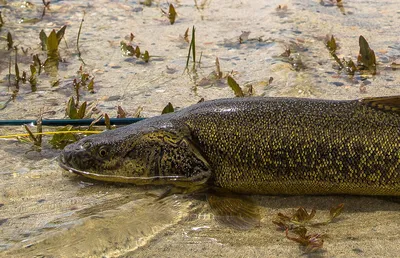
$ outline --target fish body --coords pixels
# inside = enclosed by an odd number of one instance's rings
[[[400,96],[343,101],[290,98],[246,98],[222,99],[200,103],[176,112],[152,118],[127,126],[88,137],[66,147],[60,158],[61,166],[76,173],[99,180],[140,184],[168,184],[189,188],[213,187],[225,189],[234,193],[257,194],[345,194],[368,195],[400,195]]]

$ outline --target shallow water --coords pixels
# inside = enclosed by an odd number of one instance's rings
[[[63,60],[55,77],[42,72],[38,79],[37,91],[32,93],[29,84],[21,84],[17,98],[1,110],[1,119],[35,119],[43,108],[44,118],[64,118],[67,99],[74,94],[72,83],[82,62],[78,58],[76,40],[81,19],[86,12],[79,43],[85,70],[95,77],[95,94],[81,91],[83,101],[97,102],[97,111],[115,117],[118,104],[132,115],[140,106],[144,117],[158,115],[168,102],[179,108],[191,105],[203,98],[207,100],[235,96],[224,80],[213,80],[210,75],[215,69],[215,57],[219,58],[221,69],[225,74],[231,72],[241,86],[252,85],[255,95],[304,97],[338,99],[353,99],[367,96],[400,95],[400,71],[390,67],[392,62],[400,64],[400,4],[396,1],[343,1],[344,11],[329,1],[243,1],[196,1],[173,1],[178,15],[176,23],[171,26],[159,9],[168,10],[168,3],[155,1],[150,8],[135,1],[100,1],[53,1],[42,20],[33,23],[20,23],[21,19],[41,18],[43,8],[42,1],[32,1],[33,7],[18,1],[0,1],[3,20],[0,37],[7,37],[7,32],[12,33],[14,44],[29,50],[27,55],[18,50],[19,71],[28,71],[33,54],[39,53],[44,61],[45,54],[40,47],[39,33],[42,28],[47,33],[67,24],[65,39],[60,42],[60,54]],[[278,212],[289,213],[299,206],[318,209],[320,216],[326,216],[330,207],[345,202],[345,211],[337,222],[322,228],[312,228],[313,232],[327,234],[321,256],[396,256],[400,250],[398,244],[400,216],[398,203],[369,197],[332,196],[312,197],[285,197],[253,196],[260,206],[262,218],[260,227],[250,231],[238,231],[216,224],[204,200],[180,196],[172,196],[161,202],[155,199],[164,189],[106,184],[90,181],[63,171],[55,161],[59,152],[46,144],[40,153],[33,150],[32,146],[15,141],[2,141],[0,147],[0,190],[0,254],[27,257],[37,255],[61,257],[118,256],[159,256],[192,257],[215,256],[300,256],[304,251],[295,243],[286,239],[272,222]],[[377,55],[378,65],[377,76],[356,74],[353,78],[339,72],[323,42],[326,34],[333,34],[339,43],[338,56],[355,61],[359,50],[358,37],[363,35]],[[0,43],[0,75],[1,85],[0,104],[5,105],[16,86],[8,84],[9,56],[14,60],[14,54],[7,50],[7,41],[2,39]],[[195,71],[184,72],[189,45],[183,38],[186,29],[196,26],[196,50],[201,60]],[[122,55],[119,45],[120,41],[128,42],[130,33],[134,34],[133,44],[151,53],[150,63]],[[280,55],[289,47],[297,65],[293,65]],[[22,128],[0,128],[1,135],[24,131]],[[243,30],[251,32],[247,40],[242,34]],[[60,80],[59,86],[50,86],[56,80]],[[278,5],[288,7],[277,11]]]

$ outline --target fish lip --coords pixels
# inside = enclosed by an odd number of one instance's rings
[[[180,176],[174,176],[152,177],[128,177],[122,176],[106,175],[89,172],[76,169],[69,166],[65,161],[62,155],[60,155],[58,159],[58,162],[61,168],[75,174],[89,178],[102,181],[117,182],[128,183],[132,183],[137,185],[152,184],[158,184],[152,181],[162,179],[167,179],[171,181],[180,181],[178,180],[183,178]]]
[[[69,172],[77,174],[82,175],[85,173],[89,173],[87,172],[78,170],[69,166],[65,161],[64,156],[61,154],[58,159],[58,164],[59,162],[60,167]]]

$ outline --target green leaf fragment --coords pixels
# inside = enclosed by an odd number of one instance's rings
[[[54,29],[53,29],[47,39],[47,45],[48,55],[55,55],[54,53],[58,51],[58,41],[57,34]]]
[[[58,45],[64,36],[65,32],[67,26],[65,24],[58,32],[57,30],[56,37],[57,35]]]
[[[335,39],[333,35],[332,35],[330,39],[327,41],[326,45],[331,53],[335,53],[337,49],[337,47]]]
[[[171,103],[169,102],[164,108],[162,111],[162,114],[165,114],[174,112],[174,109]]]
[[[104,118],[105,124],[107,129],[109,130],[113,129],[111,127],[110,119],[107,113],[104,114]]]
[[[15,71],[16,79],[18,82],[21,78],[19,72],[19,68],[17,63],[15,63]]]
[[[7,35],[7,42],[8,50],[10,50],[13,46],[13,41],[12,36],[10,32],[8,32]]]
[[[139,58],[141,54],[141,52],[139,46],[136,46],[135,51],[134,49],[134,53],[137,59],[138,58]]]
[[[71,97],[68,102],[67,105],[66,114],[69,118],[74,119],[78,119],[78,112],[75,103],[74,97]]]
[[[89,92],[92,93],[94,93],[94,78],[92,78],[89,83],[87,87]]]
[[[169,5],[168,18],[169,20],[171,25],[175,23],[176,18],[177,14],[173,5],[171,4]]]
[[[148,51],[146,50],[142,57],[143,60],[147,63],[148,62],[150,57]]]
[[[84,102],[79,108],[77,115],[77,118],[80,119],[84,118],[85,116],[87,104],[87,102]]]
[[[37,75],[36,77],[37,72],[36,68],[32,63],[30,66],[30,70],[31,74],[29,78],[29,84],[30,82],[32,92],[34,92],[38,89],[36,87],[37,85]]]
[[[357,61],[359,66],[361,66],[361,70],[370,70],[374,75],[376,72],[376,59],[374,51],[370,48],[368,43],[364,37],[360,35],[359,39],[359,43],[360,49]]]
[[[26,76],[26,71],[23,71],[21,78],[22,82],[25,83],[26,83],[26,78],[27,74]]]
[[[117,109],[117,118],[126,118],[127,116],[127,112],[120,106],[118,106]]]
[[[0,10],[0,28],[3,26],[4,22],[2,18],[2,14]]]
[[[344,207],[344,203],[342,203],[337,206],[330,209],[330,220],[332,220],[337,217],[342,213]]]
[[[230,76],[227,77],[227,82],[228,84],[232,89],[233,90],[236,97],[244,97],[244,94],[238,83]]]
[[[42,29],[39,34],[39,36],[41,43],[42,50],[45,51],[47,48],[47,44],[48,38],[43,29]]]
[[[51,140],[49,140],[49,142],[53,147],[58,149],[62,149],[67,145],[71,143],[76,142],[78,139],[75,134],[71,133],[67,133],[63,134],[54,134]],[[73,128],[73,126],[69,125],[66,126],[61,128],[59,128],[55,131],[59,132],[61,131],[65,131],[67,132],[72,130]]]

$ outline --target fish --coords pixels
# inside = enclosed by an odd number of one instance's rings
[[[175,112],[147,119],[127,126],[86,137],[75,143],[66,146],[59,158],[61,167],[80,175],[97,180],[113,182],[132,183],[138,185],[168,185],[190,192],[211,189],[226,193],[242,194],[289,195],[314,195],[337,194],[385,196],[400,196],[400,96],[366,98],[353,100],[331,100],[281,97],[258,97],[223,99],[202,102]],[[226,205],[226,198],[232,198],[234,205],[243,207],[247,204],[238,204],[240,198],[217,194],[208,199],[221,214],[230,208],[220,208]]]

